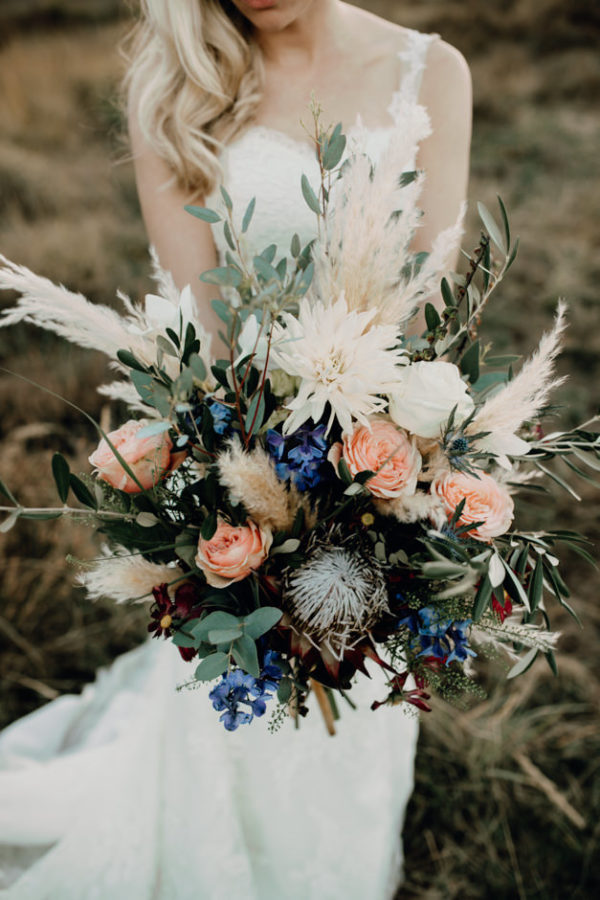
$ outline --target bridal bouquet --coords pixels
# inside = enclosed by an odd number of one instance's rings
[[[547,603],[551,599],[571,611],[556,548],[566,542],[588,559],[584,538],[570,531],[528,532],[518,528],[520,496],[553,480],[577,497],[553,463],[558,459],[577,475],[600,468],[600,438],[589,427],[546,433],[542,426],[551,391],[560,383],[553,370],[565,323],[563,305],[534,355],[515,370],[519,357],[498,356],[478,339],[478,325],[489,298],[512,264],[517,251],[501,200],[498,221],[480,205],[483,230],[465,276],[442,277],[461,236],[460,222],[437,237],[429,255],[408,250],[418,224],[422,173],[402,170],[408,147],[398,137],[376,167],[357,144],[349,153],[340,127],[321,131],[316,117],[315,146],[321,177],[319,185],[302,177],[301,190],[316,219],[316,239],[304,247],[296,234],[289,249],[271,246],[251,257],[247,249],[255,201],[239,217],[225,188],[218,209],[188,207],[188,212],[220,229],[228,248],[221,266],[200,276],[221,291],[213,305],[222,322],[222,357],[215,358],[198,320],[190,287],[179,294],[169,275],[154,267],[159,290],[138,307],[124,296],[125,316],[88,301],[5,260],[0,287],[21,292],[17,306],[4,312],[3,325],[28,320],[109,355],[122,378],[99,390],[129,406],[131,418],[109,433],[102,431],[87,474],[75,475],[62,455],[56,453],[51,464],[62,506],[52,509],[23,508],[5,485],[4,532],[20,517],[81,516],[106,536],[105,558],[85,568],[80,579],[91,595],[149,603],[149,631],[155,638],[170,639],[190,666],[190,683],[215,682],[208,696],[226,729],[233,730],[274,706],[272,725],[306,714],[306,695],[314,691],[331,730],[340,696],[353,706],[352,681],[376,665],[387,673],[387,694],[372,697],[372,708],[404,702],[427,711],[433,690],[451,699],[478,687],[475,662],[481,654],[506,655],[510,678],[526,670],[541,653],[553,668],[557,635],[551,631]],[[419,303],[441,289],[441,304],[426,303],[423,335],[410,338],[405,333]]]

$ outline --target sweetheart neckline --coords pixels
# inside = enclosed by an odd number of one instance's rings
[[[282,130],[266,125],[256,124],[248,127],[243,132],[228,143],[224,149],[227,150],[242,142],[245,138],[253,133],[276,138],[280,143],[284,143],[296,149],[300,149],[314,153],[314,145],[302,139],[297,138]],[[394,124],[387,126],[367,127],[360,120],[360,115],[357,115],[357,122],[343,131],[346,136],[350,136],[354,133],[364,132],[370,135],[377,134],[387,134],[393,132],[398,126]]]

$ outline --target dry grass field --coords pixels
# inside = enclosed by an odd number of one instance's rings
[[[586,0],[497,0],[492,4],[466,0],[364,0],[358,4],[409,26],[438,33],[461,49],[471,64],[476,94],[470,201],[484,200],[491,207],[500,192],[522,241],[519,259],[490,311],[484,331],[499,347],[512,345],[527,353],[549,322],[558,296],[569,299],[571,323],[560,367],[572,374],[561,394],[560,421],[571,424],[598,412],[600,367],[600,5]],[[597,573],[574,557],[568,560],[569,581],[585,630],[560,615],[559,678],[538,664],[521,680],[506,685],[498,668],[486,672],[489,699],[458,713],[438,702],[434,714],[424,718],[417,764],[417,788],[409,808],[405,837],[407,857],[406,883],[399,897],[573,900],[596,897],[600,884],[600,670],[597,659],[600,622]],[[146,248],[131,168],[120,138],[122,123],[115,97],[120,65],[116,47],[127,25],[119,1],[5,0],[0,5],[0,252],[101,302],[112,302],[117,286],[136,297],[148,289]],[[76,569],[65,565],[65,556],[81,559],[97,554],[98,541],[84,529],[55,522],[21,524],[0,539],[0,726],[66,691],[78,691],[97,669],[144,638],[144,611],[88,601],[71,582]],[[75,470],[85,471],[94,435],[70,407],[0,372],[0,475],[24,501],[41,505],[57,500],[50,477],[50,451],[61,448]],[[0,365],[41,383],[99,417],[103,405],[94,388],[106,378],[104,360],[26,326],[0,332]],[[527,509],[528,522],[578,528],[599,544],[599,493],[580,483],[583,502],[575,509],[558,493],[550,510]],[[477,218],[471,210],[468,243],[477,239]]]

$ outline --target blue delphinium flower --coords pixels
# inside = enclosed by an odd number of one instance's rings
[[[278,654],[273,651],[266,651],[263,666],[258,679],[237,668],[223,675],[221,681],[208,694],[215,710],[222,712],[220,719],[227,730],[234,731],[242,724],[249,724],[254,717],[261,717],[266,710],[266,701],[272,698],[270,691],[276,691],[282,676],[281,668],[277,664]],[[240,709],[240,705],[247,707],[247,709]]]
[[[407,626],[415,637],[413,643],[414,648],[422,647],[417,656],[435,657],[447,665],[454,660],[464,662],[468,656],[476,656],[475,652],[468,646],[468,629],[472,619],[456,620],[443,616],[433,607],[425,607],[417,611],[409,611],[397,624]]]
[[[270,428],[267,433],[266,443],[268,451],[275,461],[275,466],[278,476],[283,480],[291,479],[300,491],[304,491],[317,485],[321,479],[321,467],[326,457],[328,446],[324,436],[327,427],[323,424],[312,427],[304,425],[286,438],[278,431]]]
[[[213,427],[215,432],[220,435],[226,434],[230,428],[232,415],[232,411],[229,407],[218,401],[210,398],[206,403],[213,419]]]

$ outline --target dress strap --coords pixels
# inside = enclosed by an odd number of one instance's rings
[[[397,56],[403,63],[403,72],[399,89],[393,96],[392,107],[396,106],[397,98],[401,98],[402,101],[417,103],[423,74],[425,70],[428,50],[431,44],[440,39],[440,35],[436,33],[425,33],[412,29],[408,29],[405,46],[398,52]]]
[[[398,90],[393,93],[388,111],[397,127],[405,127],[406,123],[412,121],[415,117],[423,119],[418,129],[415,125],[415,129],[420,132],[420,141],[431,133],[431,125],[427,111],[419,102],[419,95],[422,78],[426,67],[428,49],[432,43],[440,39],[440,35],[436,33],[424,33],[411,29],[407,29],[405,45],[397,54],[398,59],[402,62],[402,73]]]

